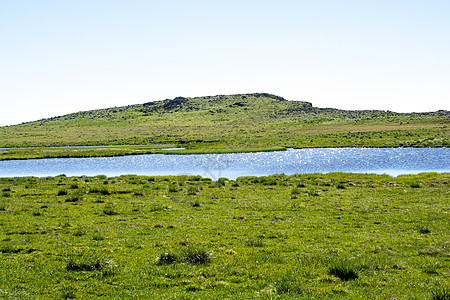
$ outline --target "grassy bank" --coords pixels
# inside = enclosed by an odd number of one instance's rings
[[[311,174],[289,176],[245,177],[233,181],[222,179],[215,182],[199,177],[146,177],[136,176],[75,178],[63,176],[43,178],[0,178],[0,298],[13,299],[85,298],[207,299],[448,299],[450,280],[449,174],[430,173],[392,178],[388,176],[334,173],[325,175]]]
[[[0,161],[5,160],[19,160],[47,158],[94,157],[108,157],[132,155],[151,154],[195,154],[218,153],[234,153],[257,152],[280,151],[286,150],[286,148],[277,146],[255,147],[223,147],[193,148],[186,149],[183,145],[165,145],[119,145],[113,146],[65,147],[47,147],[25,148],[8,148],[0,149]]]

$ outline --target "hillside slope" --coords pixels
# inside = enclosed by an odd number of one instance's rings
[[[448,146],[450,114],[447,110],[430,113],[400,113],[373,110],[353,111],[313,107],[309,102],[290,101],[278,96],[262,93],[240,95],[224,95],[192,98],[178,98],[135,105],[81,112],[22,124],[14,126],[0,127],[0,147],[13,147],[122,144],[183,144],[189,149],[203,148],[280,146],[285,147],[362,146]]]

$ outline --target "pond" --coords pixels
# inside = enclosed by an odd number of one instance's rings
[[[83,175],[92,176],[99,175],[116,176],[128,174],[145,175],[198,175],[215,179],[222,177],[233,179],[242,176],[264,176],[283,173],[289,175],[300,173],[319,173],[342,172],[386,174],[393,176],[404,174],[415,174],[423,172],[450,172],[450,148],[310,148],[306,149],[289,149],[285,151],[248,153],[185,155],[168,155],[160,154],[136,155],[117,157],[41,159],[0,161],[0,177],[35,176],[39,177],[65,174],[69,176],[79,176]]]

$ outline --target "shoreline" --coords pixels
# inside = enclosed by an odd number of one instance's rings
[[[106,145],[102,146],[63,146],[41,147],[18,147],[0,148],[0,151],[5,150],[35,150],[52,151],[56,149],[61,149],[67,151],[60,153],[28,153],[12,155],[9,157],[1,157],[9,154],[6,152],[0,154],[0,161],[39,159],[66,158],[82,158],[105,157],[115,157],[137,155],[157,154],[172,155],[188,155],[211,154],[251,153],[265,152],[284,151],[291,149],[316,149],[321,148],[325,149],[342,148],[416,148],[450,148],[446,146],[409,146],[407,147],[398,145],[396,146],[332,146],[328,147],[310,146],[305,147],[287,146],[250,147],[234,148],[222,147],[224,148],[207,148],[187,149],[178,145],[166,149],[159,147],[159,149],[154,148],[154,145],[150,146],[140,145]],[[97,151],[114,147],[123,148],[114,152],[112,151],[104,153]],[[91,152],[80,153],[79,150],[89,149]],[[69,149],[72,153],[67,153]]]

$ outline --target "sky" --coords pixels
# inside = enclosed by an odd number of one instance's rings
[[[450,108],[450,0],[438,0],[235,0],[141,0],[0,0],[0,125],[11,125],[81,111],[142,103],[181,96],[188,97],[261,92],[274,94],[290,100],[309,101],[315,106],[345,109],[374,109],[401,112],[424,112]]]

